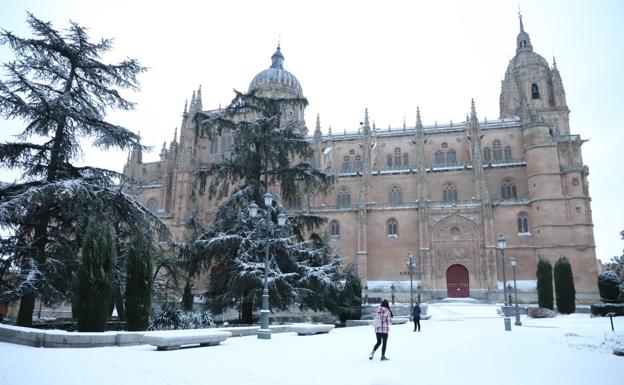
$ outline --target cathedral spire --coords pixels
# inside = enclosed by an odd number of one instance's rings
[[[196,103],[197,107],[197,111],[201,111],[203,109],[202,96],[201,90],[201,86],[200,84],[197,92]]]
[[[185,99],[185,101],[183,113],[185,116],[188,112],[188,99]]]
[[[532,47],[529,35],[527,32],[525,32],[521,14],[519,12],[520,27],[520,31],[517,37],[517,46],[516,53],[525,52],[529,52],[533,51],[533,47]]]
[[[420,111],[419,107],[417,105],[416,118],[416,128],[421,129],[423,128]]]
[[[365,112],[365,118],[364,122],[363,131],[364,135],[368,135],[370,132],[370,128],[369,119],[368,110],[366,107]]]
[[[272,59],[272,63],[271,68],[274,68],[283,69],[283,65],[284,57],[281,52],[281,46],[279,42],[277,48],[271,59]]]

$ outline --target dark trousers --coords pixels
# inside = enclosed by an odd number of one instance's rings
[[[420,317],[415,317],[413,318],[414,326],[414,331],[418,330],[419,332],[420,330]]]
[[[376,333],[376,337],[377,341],[375,345],[374,344],[373,352],[375,352],[380,345],[381,343],[382,345],[382,357],[385,357],[386,345],[387,345],[388,333]]]

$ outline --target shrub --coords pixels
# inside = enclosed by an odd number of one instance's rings
[[[361,299],[362,288],[361,281],[358,275],[350,270],[347,270],[345,284],[339,296],[338,307],[338,315],[341,323],[345,323],[347,319],[360,320],[362,313],[362,297]]]
[[[620,279],[617,273],[611,271],[607,271],[602,273],[598,275],[598,288],[602,299],[609,302],[617,301],[620,293]]]
[[[174,303],[164,303],[159,309],[153,312],[149,325],[149,330],[170,330],[191,329],[206,328],[211,327],[215,324],[209,312],[192,312],[186,313],[176,307]]]
[[[139,231],[134,237],[129,247],[127,261],[126,302],[126,329],[132,331],[142,331],[147,329],[149,325],[149,319],[151,311],[151,296],[153,281],[153,260],[150,246]]]
[[[565,257],[561,257],[556,261],[554,268],[554,278],[557,307],[558,312],[562,314],[570,314],[575,312],[575,290],[571,266],[567,258]]]
[[[540,258],[537,267],[536,275],[537,277],[538,304],[540,308],[553,309],[553,288],[552,267],[551,263],[547,260]]]
[[[77,296],[78,314],[78,330],[82,332],[100,332],[104,331],[111,301],[114,282],[115,245],[110,224],[100,217],[91,217],[87,226],[86,232],[81,254],[82,254],[81,263],[78,270]]]
[[[553,310],[545,308],[541,308],[541,307],[537,308],[533,307],[534,308],[529,308],[528,312],[528,316],[532,318],[552,318],[556,316],[556,314]]]

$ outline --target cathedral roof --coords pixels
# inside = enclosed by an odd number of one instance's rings
[[[284,69],[283,66],[284,56],[282,55],[280,46],[278,46],[276,52],[271,56],[272,62],[270,68],[262,71],[255,76],[249,86],[249,91],[256,89],[265,90],[269,90],[274,87],[294,92],[296,96],[303,97],[302,87],[296,77]]]

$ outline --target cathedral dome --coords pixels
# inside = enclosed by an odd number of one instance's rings
[[[259,90],[273,95],[277,92],[283,96],[290,96],[303,97],[302,87],[296,77],[284,69],[283,66],[284,56],[282,55],[280,47],[278,46],[276,51],[272,56],[272,65],[267,69],[257,74],[253,79],[249,87],[249,91],[258,89]]]
[[[508,71],[530,66],[542,66],[548,69],[550,68],[546,60],[540,55],[532,51],[524,51],[518,52],[510,62],[508,67]]]

